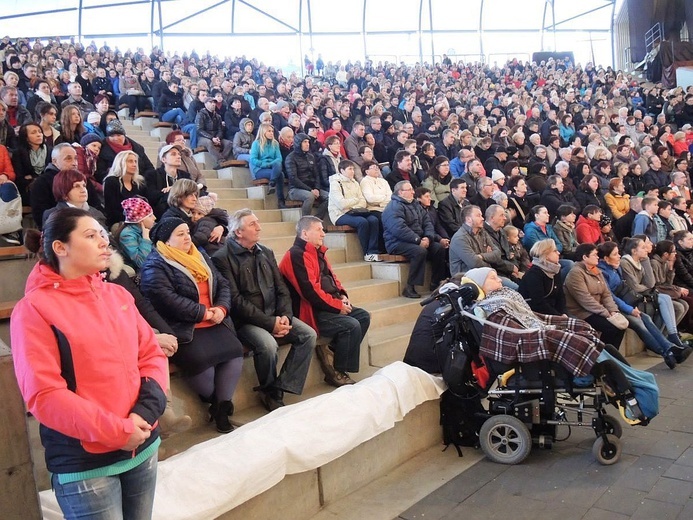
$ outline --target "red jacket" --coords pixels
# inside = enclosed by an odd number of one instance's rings
[[[585,217],[581,215],[576,224],[576,234],[577,242],[580,244],[588,243],[597,244],[604,242],[600,227],[599,222]]]
[[[0,174],[6,175],[10,181],[15,181],[16,176],[15,175],[14,169],[7,149],[4,145],[0,145]]]
[[[134,430],[133,421],[128,417],[131,412],[137,413],[154,427],[165,406],[166,400],[164,392],[168,383],[167,361],[151,328],[137,310],[133,297],[119,285],[104,282],[99,274],[67,280],[45,265],[38,263],[28,277],[25,297],[16,305],[11,318],[11,339],[13,359],[20,390],[29,410],[42,425],[41,433],[49,471],[60,473],[73,472],[102,467],[134,455],[121,450]],[[138,452],[157,438],[159,431],[153,431],[150,439],[138,448]]]
[[[296,238],[294,245],[287,251],[279,264],[280,273],[288,280],[294,306],[294,315],[309,325],[319,333],[314,314],[314,310],[332,312],[336,314],[340,313],[342,306],[341,297],[348,294],[334,274],[325,256],[327,248],[323,246],[318,248],[300,238]]]

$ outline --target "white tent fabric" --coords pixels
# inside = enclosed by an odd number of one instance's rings
[[[153,519],[212,519],[276,485],[287,475],[313,470],[338,458],[362,443],[391,428],[417,406],[426,401],[437,399],[445,388],[442,379],[400,362],[395,362],[355,385],[342,387],[329,393],[277,410],[230,433],[197,445],[159,464]],[[44,518],[50,520],[63,518],[52,491],[40,493]]]

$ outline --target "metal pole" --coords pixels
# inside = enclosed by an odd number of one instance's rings
[[[367,0],[363,0],[362,21],[362,32],[361,30],[363,44],[364,60],[364,64],[368,57],[367,45],[366,30],[366,12]]]
[[[480,54],[482,59],[482,63],[486,62],[485,61],[484,53],[483,38],[483,18],[484,4],[484,0],[481,0],[480,4],[479,21],[479,30],[480,50]]]
[[[83,1],[81,0],[79,1],[78,12],[78,41],[82,42],[81,41],[82,37],[82,15]]]
[[[299,45],[300,61],[300,65],[302,73],[301,75],[305,78],[305,67],[303,51],[302,36],[302,27],[303,5],[303,0],[299,0],[299,8],[298,35]]]
[[[431,44],[431,49],[432,65],[435,64],[435,52],[434,48],[433,29],[432,5],[432,0],[428,0],[429,6],[429,24]]]
[[[157,0],[158,8],[159,27],[160,43],[160,47],[163,52],[164,49],[164,39],[163,26],[162,13],[161,0]]]
[[[612,0],[612,9],[610,26],[611,38],[611,44],[612,66],[614,67],[616,66],[615,53],[614,26],[614,18],[615,14],[616,2]],[[624,68],[626,65],[630,66],[630,64],[624,63]],[[595,66],[596,68],[596,64],[592,64]]]
[[[315,56],[313,42],[312,22],[312,18],[311,5],[310,0],[307,0],[308,21],[309,35],[310,49],[309,49],[311,56],[311,62],[313,65],[313,71],[315,66]]]
[[[422,20],[423,4],[423,0],[420,0],[419,10],[418,23],[418,31],[419,49],[419,53],[420,63],[423,64],[423,57],[422,34]]]

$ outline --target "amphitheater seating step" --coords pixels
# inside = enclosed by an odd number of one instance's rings
[[[346,225],[340,225],[342,226],[334,225],[327,225],[325,231],[328,232],[334,232],[355,233],[356,229],[350,226]]]
[[[0,319],[6,319],[10,318],[12,312],[17,302],[16,300],[14,301],[10,301],[0,302]]]

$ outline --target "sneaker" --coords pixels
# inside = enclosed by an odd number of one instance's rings
[[[378,254],[367,254],[364,256],[364,260],[367,262],[381,262],[382,260],[380,258]]]
[[[1,235],[0,236],[4,241],[10,244],[16,245],[20,245],[21,244],[20,235],[18,231],[14,232],[8,233],[7,234]]]
[[[268,186],[268,190],[267,195],[270,195],[275,193],[276,191],[276,183],[274,182],[270,182]]]

